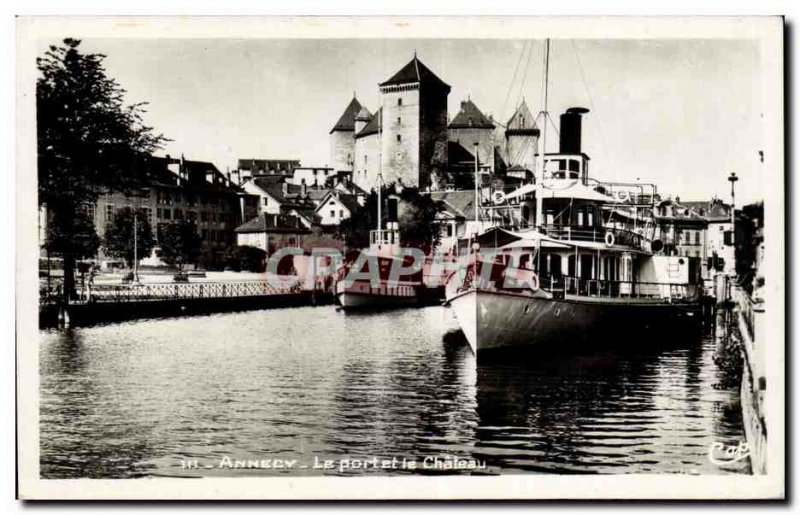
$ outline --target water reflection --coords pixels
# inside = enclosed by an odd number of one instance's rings
[[[447,455],[485,460],[491,473],[536,472],[586,473],[669,472],[721,473],[704,456],[711,441],[736,442],[741,436],[735,390],[713,390],[717,377],[710,341],[680,347],[636,353],[554,356],[528,361],[476,361],[450,313],[439,307],[377,314],[343,314],[331,308],[302,308],[140,322],[79,329],[67,333],[43,332],[41,350],[41,468],[43,477],[220,476],[294,474],[420,473],[407,470],[321,470],[311,467],[315,460],[374,457],[419,459]],[[215,466],[225,459],[297,459],[297,469],[232,469]],[[210,468],[188,468],[180,466],[193,458]]]

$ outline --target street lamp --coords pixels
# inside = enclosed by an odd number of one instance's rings
[[[730,209],[732,230],[734,229],[735,219],[735,183],[739,180],[735,173],[736,172],[731,172],[727,180],[731,183],[731,211]]]

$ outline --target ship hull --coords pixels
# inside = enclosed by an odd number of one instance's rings
[[[701,334],[702,326],[701,305],[697,303],[640,302],[620,299],[566,299],[544,298],[507,292],[471,289],[450,298],[449,303],[473,351],[495,352],[504,349],[511,349],[536,351],[575,348],[645,344],[656,339],[678,339]]]
[[[337,293],[337,300],[342,309],[349,311],[357,311],[395,309],[415,306],[418,302],[417,296],[408,296],[386,295],[369,293],[344,291]]]

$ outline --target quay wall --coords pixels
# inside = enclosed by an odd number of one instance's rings
[[[185,298],[150,300],[130,300],[115,302],[72,303],[66,308],[70,327],[77,327],[150,318],[161,318],[204,315],[216,313],[322,305],[332,303],[332,296],[318,292],[303,291],[294,293],[253,296],[202,298]],[[60,315],[61,307],[57,305],[41,306],[39,316],[40,328],[56,327],[61,325]]]
[[[733,286],[731,291],[734,300],[737,329],[734,333],[740,340],[743,357],[741,392],[742,415],[746,439],[750,450],[750,460],[753,473],[766,475],[767,463],[767,427],[765,422],[766,416],[763,401],[767,386],[764,357],[765,334],[766,324],[764,303],[754,301],[747,292],[737,286]]]

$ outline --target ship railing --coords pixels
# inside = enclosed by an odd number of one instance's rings
[[[587,183],[597,191],[614,198],[617,202],[633,206],[651,206],[655,204],[656,198],[656,187],[654,184],[638,183],[604,182],[592,178],[588,178]]]
[[[214,282],[180,283],[174,282],[127,284],[104,284],[82,287],[78,289],[78,301],[98,303],[147,301],[186,299],[203,299],[281,295],[299,293],[302,289],[300,281],[283,279],[280,283],[260,280],[229,282]]]
[[[551,224],[543,227],[545,234],[554,239],[585,242],[602,243],[606,245],[621,246],[630,247],[638,249],[644,248],[645,237],[635,232],[624,229],[615,228],[611,227]],[[612,235],[614,239],[607,237],[608,233]]]
[[[399,244],[399,240],[397,231],[391,230],[371,230],[370,233],[370,241],[371,245],[390,245]]]
[[[540,285],[545,289],[558,294],[598,298],[665,299],[675,300],[696,299],[702,290],[700,285],[684,283],[663,283],[596,279],[590,279],[568,276],[545,276],[540,278]]]

